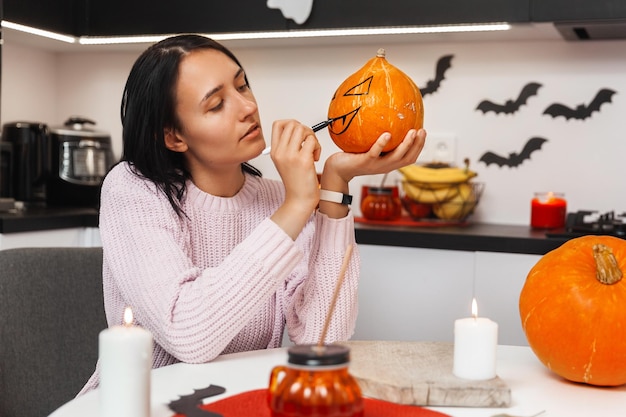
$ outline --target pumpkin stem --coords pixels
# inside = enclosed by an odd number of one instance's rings
[[[619,282],[622,278],[622,272],[619,267],[618,263],[610,247],[602,244],[595,244],[593,247],[593,254],[596,264],[596,277],[601,283],[609,285]]]
[[[379,48],[376,55],[377,57],[381,57],[384,58],[385,56],[385,49],[383,48]]]

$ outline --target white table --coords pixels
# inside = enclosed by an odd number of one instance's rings
[[[508,346],[498,346],[497,375],[510,386],[513,404],[508,408],[430,407],[453,417],[486,417],[505,412],[513,415],[526,416],[545,410],[541,417],[626,417],[626,385],[615,388],[601,388],[567,382],[547,370],[537,359],[528,347]],[[198,365],[178,364],[152,370],[152,417],[171,417],[174,413],[166,406],[170,401],[191,393],[196,389],[204,388],[212,384],[226,387],[226,393],[211,398],[206,402],[247,391],[267,387],[271,370],[275,365],[286,363],[286,348],[282,348],[225,355],[210,363]],[[99,407],[98,389],[73,400],[56,410],[50,417],[74,417],[97,416]]]

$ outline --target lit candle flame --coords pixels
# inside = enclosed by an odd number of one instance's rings
[[[475,296],[472,301],[471,312],[472,310],[472,316],[475,320],[478,316],[477,307],[477,302]]]
[[[133,322],[133,315],[132,310],[130,307],[126,307],[124,313],[124,325],[127,326],[132,326]]]

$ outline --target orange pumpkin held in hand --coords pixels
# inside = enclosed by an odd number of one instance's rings
[[[543,256],[531,270],[521,292],[519,305],[522,324],[529,344],[540,361],[552,371],[568,380],[599,386],[616,386],[626,384],[626,280],[621,277],[626,268],[626,240],[609,236],[583,236],[569,241]]]
[[[335,144],[345,152],[360,153],[368,151],[383,132],[391,132],[391,139],[382,152],[394,150],[402,141],[409,130],[413,128],[418,129],[422,127],[424,114],[422,97],[418,87],[406,74],[389,63],[385,58],[385,49],[379,49],[376,57],[372,58],[360,69],[349,77],[338,87],[329,105],[328,118],[333,120],[329,126],[329,133]]]

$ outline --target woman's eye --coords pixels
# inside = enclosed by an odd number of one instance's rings
[[[209,108],[209,111],[213,112],[215,111],[219,111],[223,106],[225,101],[221,100],[216,105]]]
[[[237,88],[239,89],[237,90],[242,91],[247,91],[249,88],[249,84],[247,83],[245,83]]]

